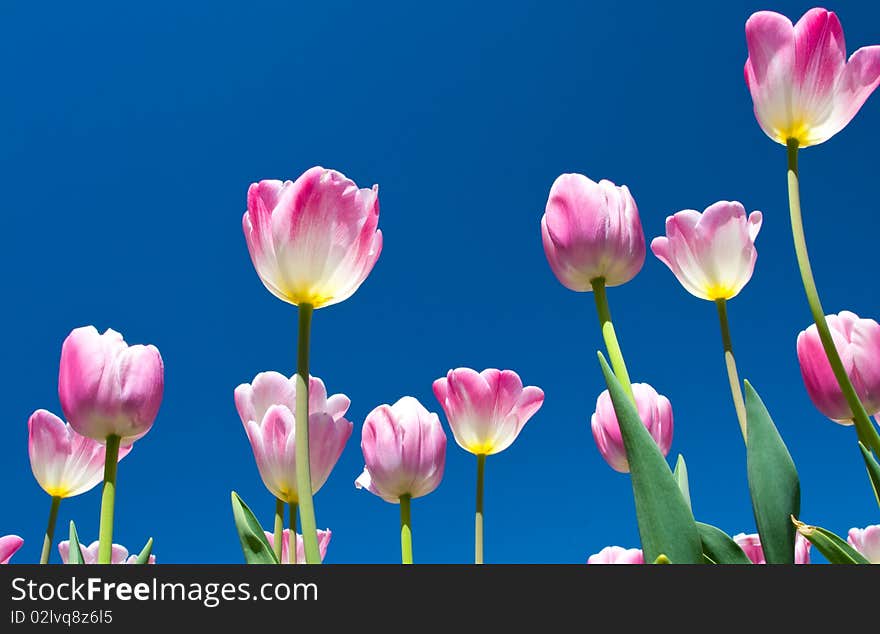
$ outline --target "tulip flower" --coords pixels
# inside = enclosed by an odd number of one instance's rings
[[[104,563],[119,564],[137,564],[137,555],[129,555],[128,549],[120,545],[114,543],[111,547],[111,560]],[[95,564],[99,563],[99,542],[95,541],[87,547],[81,544],[80,547],[84,564]],[[69,564],[70,544],[68,540],[64,540],[58,544],[59,553],[64,564]],[[148,564],[155,564],[156,559],[155,555],[150,554]]]
[[[863,529],[855,528],[850,529],[847,540],[852,547],[864,556],[867,560],[873,564],[880,564],[880,525],[872,525]]]
[[[365,489],[391,503],[399,503],[401,511],[401,543],[403,563],[412,563],[412,546],[410,512],[411,500],[428,494],[435,490],[442,480],[445,464],[445,455],[447,439],[437,415],[428,411],[417,399],[407,396],[400,399],[393,405],[381,405],[370,412],[363,425],[361,446],[365,462],[364,472],[355,480],[355,487]]]
[[[833,340],[848,377],[866,411],[872,415],[880,412],[880,325],[874,319],[863,319],[848,310],[835,315],[828,315],[826,319]],[[828,361],[815,325],[811,325],[805,330],[800,332],[797,339],[797,354],[804,383],[812,402],[827,417],[839,423],[847,425],[853,424],[853,414]]]
[[[742,550],[753,564],[766,564],[766,561],[760,539],[758,534],[747,534],[741,533],[733,536],[733,539]],[[796,534],[794,560],[794,564],[810,564],[811,543],[799,533]]]
[[[615,410],[608,390],[604,390],[598,397],[595,411],[591,418],[591,426],[594,439],[601,454],[608,464],[615,470],[626,474],[630,469]],[[668,455],[671,446],[673,434],[673,415],[670,401],[647,383],[634,383],[632,387],[639,416],[664,456]]]
[[[283,526],[283,503],[290,504],[291,526],[295,523],[296,508],[300,500],[297,484],[298,439],[296,431],[297,376],[288,378],[278,372],[264,372],[257,375],[251,384],[238,385],[234,394],[235,404],[250,441],[261,477],[266,487],[276,498],[276,532],[280,533]],[[341,393],[328,397],[326,387],[320,378],[309,376],[309,453],[311,492],[316,494],[327,480],[353,430],[353,424],[344,417],[350,405],[350,399]]]
[[[62,499],[82,494],[90,490],[102,480],[104,471],[105,448],[102,443],[79,434],[69,425],[50,412],[40,409],[33,413],[28,422],[29,437],[28,446],[31,468],[38,483],[52,498],[50,513],[40,563],[48,563],[59,505]],[[120,448],[118,457],[119,461],[130,451],[131,445]]]
[[[295,533],[296,537],[296,546],[294,550],[294,558],[292,562],[290,559],[290,529],[284,529],[281,542],[282,546],[279,562],[283,564],[294,563],[301,563],[305,561],[304,554],[304,547],[302,535]],[[331,530],[318,530],[318,539],[319,543],[321,560],[324,560],[328,546],[332,536]],[[264,531],[266,537],[270,545],[275,549],[275,541],[273,533]]]
[[[12,556],[20,549],[24,542],[22,538],[16,535],[7,535],[0,538],[0,564],[8,564]]]
[[[562,284],[573,291],[593,291],[606,348],[615,374],[627,393],[632,398],[630,381],[613,325],[607,299],[606,287],[624,284],[631,280],[642,268],[645,257],[645,239],[635,201],[626,186],[617,186],[609,180],[601,180],[598,184],[582,174],[563,174],[553,183],[541,225],[543,245],[551,269]]]
[[[800,202],[798,163],[798,149],[824,142],[848,124],[880,82],[880,45],[858,49],[847,61],[843,30],[837,15],[824,9],[810,9],[794,26],[786,17],[766,10],[753,14],[746,23],[746,37],[749,55],[745,65],[745,78],[753,99],[756,118],[764,131],[772,139],[786,146],[788,162],[787,176],[791,227],[800,274],[810,310],[833,375],[846,401],[860,442],[880,456],[880,437],[848,376],[844,362],[839,355],[820,300],[808,254]]]
[[[696,297],[715,302],[719,317],[725,361],[734,407],[743,437],[747,435],[745,406],[733,352],[727,313],[726,301],[738,295],[751,278],[757,256],[754,243],[762,224],[762,213],[754,210],[748,217],[742,204],[735,201],[719,201],[709,206],[702,214],[694,209],[681,211],[666,218],[666,235],[654,238],[651,244],[652,251],[673,273],[685,289]]]
[[[520,377],[510,370],[487,369],[479,373],[466,367],[448,371],[446,377],[434,380],[433,391],[445,412],[456,441],[465,450],[477,456],[477,483],[475,531],[475,563],[483,564],[483,508],[484,474],[486,456],[496,454],[510,446],[517,437],[525,424],[543,404],[544,396],[542,389],[533,386],[523,387]]]
[[[100,563],[109,563],[111,554],[117,461],[120,445],[129,445],[147,433],[155,420],[162,400],[164,384],[164,367],[159,351],[152,345],[128,345],[119,332],[109,329],[100,335],[93,325],[74,329],[65,340],[62,347],[58,388],[62,409],[72,428],[80,434],[106,444],[106,452],[99,534],[100,550],[99,559]]]
[[[586,564],[645,564],[642,550],[637,548],[627,549],[617,546],[609,546],[604,548],[599,552],[590,556]]]
[[[294,181],[263,180],[250,186],[247,197],[247,210],[242,219],[243,231],[255,270],[266,288],[274,295],[285,302],[298,306],[299,328],[297,363],[298,402],[294,414],[302,420],[306,418],[310,409],[308,392],[310,329],[312,310],[340,302],[350,297],[368,276],[382,250],[382,233],[377,229],[379,213],[378,186],[364,190],[337,171],[314,166]],[[308,563],[320,563],[320,558],[309,465],[309,425],[301,425],[297,430],[298,463],[297,484],[300,515]]]

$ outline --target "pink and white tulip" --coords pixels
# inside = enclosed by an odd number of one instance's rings
[[[296,305],[305,304],[318,308],[344,301],[354,293],[367,277],[379,257],[382,246],[382,234],[377,228],[379,216],[378,187],[359,189],[355,183],[339,172],[315,166],[301,175],[296,181],[264,180],[249,186],[246,211],[241,222],[252,261],[259,277],[270,292],[283,301]]]
[[[870,416],[880,412],[880,325],[874,319],[863,319],[848,310],[835,315],[828,315],[826,319],[836,348],[849,378],[859,398]],[[813,403],[824,415],[841,424],[852,425],[853,414],[842,392],[830,366],[815,325],[810,325],[806,330],[799,333],[797,340],[797,354],[805,387]]]
[[[102,443],[78,434],[72,427],[50,412],[40,409],[33,413],[28,422],[29,437],[28,446],[31,468],[38,483],[50,496],[62,498],[72,497],[87,492],[102,481],[104,472],[105,448]],[[120,460],[131,451],[131,445],[120,447],[118,458]]]
[[[847,59],[843,30],[838,17],[833,13],[821,8],[812,8],[794,25],[785,16],[769,11],[756,12],[748,20],[745,28],[749,56],[745,66],[745,79],[753,100],[755,116],[764,132],[773,140],[784,145],[791,139],[796,140],[801,148],[824,142],[841,130],[849,123],[880,82],[880,46],[870,46],[858,49]]]
[[[760,539],[758,534],[747,534],[741,533],[733,536],[733,539],[746,555],[753,564],[766,564],[766,561]],[[799,533],[796,533],[795,543],[794,564],[810,564],[810,555],[811,543]]]
[[[295,420],[296,385],[294,377],[288,378],[278,372],[264,372],[257,375],[251,384],[238,385],[234,394],[235,404],[251,444],[261,477],[266,487],[279,499],[288,503],[297,503]],[[312,490],[316,494],[327,480],[353,430],[353,424],[344,417],[351,403],[347,396],[339,393],[328,398],[325,384],[318,377],[310,377],[309,392],[309,448]]]
[[[569,289],[580,292],[592,290],[592,281],[603,278],[606,286],[616,286],[628,282],[641,270],[645,257],[645,239],[635,201],[626,186],[617,186],[607,179],[596,183],[584,175],[574,173],[560,175],[552,185],[541,226],[544,251],[551,268],[561,283]]]
[[[626,473],[630,470],[616,413],[608,390],[604,390],[597,399],[596,408],[591,420],[591,426],[594,439],[601,454],[608,464],[616,471]],[[664,456],[668,454],[671,446],[673,434],[673,415],[670,401],[647,383],[633,383],[632,388],[639,416]]]
[[[120,333],[110,329],[101,334],[92,326],[74,329],[63,343],[59,375],[59,395],[63,411],[72,428],[79,434],[102,442],[112,435],[120,437],[123,445],[129,444],[147,433],[155,420],[162,400],[164,384],[164,372],[162,359],[157,348],[151,345],[128,345]]]
[[[850,545],[867,559],[871,564],[880,564],[880,525],[872,525],[862,529],[858,528],[850,529],[847,540]]]
[[[123,546],[113,543],[111,549],[111,564],[137,564],[137,555],[129,555],[128,549]],[[84,564],[98,564],[98,558],[99,542],[95,541],[87,547],[82,544],[80,546]],[[58,544],[59,553],[64,564],[68,564],[69,560],[70,548],[69,540],[64,540]],[[155,555],[151,554],[148,563],[155,564],[156,560]]]
[[[526,423],[543,404],[544,394],[541,389],[533,386],[524,387],[518,374],[510,370],[487,369],[479,373],[469,368],[460,368],[449,371],[446,377],[434,380],[433,391],[445,412],[456,441],[462,448],[476,455],[492,455],[504,450],[514,442]]]
[[[381,405],[368,414],[362,429],[361,446],[365,462],[364,472],[355,480],[355,487],[365,489],[391,503],[399,503],[401,497],[417,498],[433,492],[441,482],[444,471],[447,439],[437,414],[429,412],[417,399],[407,396],[400,399],[393,405]]]
[[[642,550],[637,548],[627,549],[617,546],[609,546],[604,548],[598,553],[592,555],[587,559],[587,564],[645,564]]]
[[[702,213],[695,210],[684,210],[666,218],[666,236],[656,237],[651,244],[651,249],[660,260],[667,265],[685,289],[696,297],[712,301],[721,299],[726,300],[735,297],[749,281],[753,272],[757,256],[754,243],[762,225],[762,213],[754,210],[748,217],[742,204],[735,201],[720,201],[711,205]]]
[[[0,538],[0,565],[4,564],[8,564],[12,556],[20,549],[24,542],[22,538],[16,535],[7,535]]]
[[[318,529],[317,533],[321,562],[325,559],[327,549],[333,533],[329,530],[322,530]],[[290,558],[289,539],[290,533],[289,529],[284,529],[282,540],[282,555],[280,563],[285,564],[290,563]],[[305,557],[304,544],[302,535],[296,533],[296,561],[293,563],[306,563]],[[264,532],[270,546],[274,548],[274,534],[265,530]]]

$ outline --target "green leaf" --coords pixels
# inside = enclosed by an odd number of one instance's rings
[[[153,543],[153,539],[149,538],[146,544],[138,556],[135,563],[138,564],[148,564],[152,549]]]
[[[683,455],[679,454],[673,474],[678,486],[687,505],[692,509],[692,505],[690,495],[688,473],[686,464]]]
[[[794,463],[765,406],[749,382],[745,380],[745,397],[747,413],[747,470],[753,510],[765,558],[768,564],[794,564],[795,530],[789,518],[798,516],[800,509],[800,488],[798,476]]]
[[[275,564],[279,563],[268,541],[262,528],[253,513],[236,492],[232,491],[231,496],[232,506],[235,523],[245,558],[247,564]]]
[[[870,562],[844,540],[832,532],[820,527],[807,525],[791,516],[791,521],[799,533],[811,542],[828,560],[832,564],[870,564]]]
[[[733,539],[721,530],[711,525],[700,522],[696,522],[702,544],[703,553],[712,563],[723,564],[751,564],[751,561]]]
[[[880,465],[869,450],[859,441],[859,446],[868,471],[874,493],[879,505],[880,503]]]
[[[69,534],[69,547],[68,564],[84,564],[84,562],[76,528],[74,523],[71,519],[70,523]]]
[[[662,553],[673,563],[703,563],[701,542],[693,516],[664,457],[639,417],[634,404],[625,392],[600,351],[599,360],[618,420],[630,470],[638,524],[645,561],[655,561]]]
[[[663,554],[660,554],[653,563],[656,564],[671,564],[671,562],[667,556]]]

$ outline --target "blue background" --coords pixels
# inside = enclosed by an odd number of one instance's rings
[[[0,7],[0,54],[5,95],[0,104],[0,161],[4,214],[3,405],[0,479],[4,484],[0,534],[19,533],[27,541],[13,561],[37,561],[49,503],[28,470],[26,420],[36,407],[60,412],[56,384],[61,342],[72,328],[87,324],[120,330],[129,342],[157,344],[166,364],[166,396],[154,428],[120,465],[115,540],[135,552],[152,535],[159,562],[239,562],[243,559],[232,521],[228,493],[235,488],[270,526],[274,500],[262,485],[232,399],[233,389],[263,370],[294,371],[296,310],[267,293],[251,266],[241,228],[247,186],[263,178],[293,179],[315,163],[340,170],[364,187],[379,182],[384,250],[371,276],[350,300],[314,314],[312,367],[333,392],[349,394],[355,431],[327,485],[316,496],[318,525],[334,530],[327,562],[399,562],[398,508],[352,486],[362,466],[360,427],[371,408],[411,394],[439,413],[430,384],[453,366],[510,368],[546,391],[546,403],[509,450],[487,461],[486,556],[488,562],[582,562],[606,545],[638,546],[630,479],[611,470],[597,452],[587,423],[603,383],[594,353],[602,345],[592,295],[569,292],[553,277],[542,251],[539,224],[551,183],[561,172],[576,171],[631,187],[648,239],[662,233],[667,214],[732,198],[765,213],[755,276],[729,309],[740,373],[754,383],[772,412],[801,473],[804,519],[841,532],[879,519],[852,431],[823,419],[803,390],[795,353],[796,334],[810,322],[789,235],[784,150],[763,135],[754,118],[742,71],[746,53],[743,25],[758,3],[364,3],[327,3],[57,3],[7,2]],[[633,380],[649,382],[672,400],[675,416],[673,451],[687,457],[696,515],[732,533],[755,530],[745,476],[744,449],[727,388],[715,307],[688,295],[651,253],[634,281],[609,292],[611,308]],[[880,97],[873,96],[844,132],[823,145],[800,153],[807,238],[826,310],[878,315],[875,139],[880,135]],[[475,459],[449,440],[446,477],[437,491],[412,505],[416,562],[471,561]],[[880,6],[836,1],[851,50],[880,41]],[[97,538],[99,488],[61,504],[58,533],[75,517],[84,543]],[[810,4],[776,1],[772,7],[797,20]]]

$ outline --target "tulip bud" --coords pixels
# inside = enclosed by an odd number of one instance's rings
[[[765,558],[759,536],[758,534],[747,534],[741,533],[733,536],[733,539],[746,555],[753,564],[766,564]],[[810,564],[810,555],[811,543],[799,533],[796,533],[795,543],[794,564]]]
[[[588,559],[587,564],[645,564],[642,550],[637,548],[627,549],[617,546],[609,546],[604,548],[598,553],[591,555]]]
[[[323,562],[332,534],[330,530],[319,530],[317,532],[317,536],[321,561]],[[282,554],[280,563],[285,564],[290,563],[290,558],[289,539],[290,533],[289,529],[284,529],[282,539]],[[306,563],[303,538],[299,533],[294,533],[296,538],[296,563]],[[274,548],[274,534],[265,530],[264,532],[270,546]]]
[[[114,543],[111,547],[111,564],[136,564],[138,559],[137,555],[129,555],[128,549],[123,546]],[[80,543],[80,548],[84,564],[98,564],[99,541],[95,541],[87,547]],[[68,540],[64,540],[58,544],[59,553],[64,564],[69,564],[70,544]],[[150,554],[148,564],[155,564],[156,560],[155,555]]]
[[[0,565],[4,564],[8,564],[12,556],[20,549],[23,544],[24,540],[20,537],[16,535],[7,535],[0,538]]]
[[[880,525],[872,525],[863,529],[855,528],[850,529],[847,540],[849,544],[869,561],[873,564],[880,564]]]

